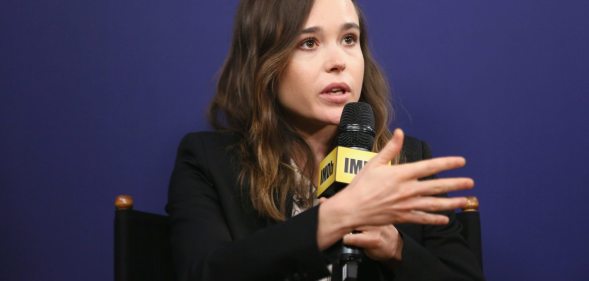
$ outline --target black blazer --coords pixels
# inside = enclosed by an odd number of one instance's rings
[[[314,207],[284,222],[278,222],[259,216],[251,205],[246,188],[242,189],[237,184],[238,162],[230,147],[240,140],[235,134],[215,132],[200,132],[186,135],[179,146],[176,163],[171,179],[166,209],[171,219],[171,239],[174,261],[179,280],[316,280],[329,274],[325,257],[316,244],[316,235],[318,219],[318,207]],[[449,213],[450,223],[445,226],[396,225],[404,241],[403,260],[393,272],[374,261],[366,260],[359,267],[359,280],[453,280],[483,280],[482,274],[475,256],[470,252],[460,234],[461,225],[454,219],[454,214]],[[403,152],[407,162],[415,161],[431,157],[428,147],[422,142],[406,136]]]

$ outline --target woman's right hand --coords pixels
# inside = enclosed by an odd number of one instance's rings
[[[470,189],[475,185],[471,178],[447,178],[419,181],[419,179],[444,171],[459,168],[465,165],[465,159],[461,157],[444,157],[397,165],[388,164],[401,152],[404,137],[402,130],[396,129],[390,142],[371,160],[367,164],[347,187],[320,205],[317,238],[319,248],[324,249],[339,240],[344,235],[361,226],[370,225],[379,225],[403,223],[428,224],[448,224],[448,217],[433,212],[456,209],[466,205],[466,198],[462,197],[453,198],[437,197],[433,195],[459,190]]]

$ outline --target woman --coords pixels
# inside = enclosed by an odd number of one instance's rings
[[[418,161],[431,156],[423,142],[407,137],[398,129],[391,135],[387,128],[390,111],[386,82],[368,51],[365,26],[358,8],[352,0],[243,0],[240,4],[236,17],[231,51],[221,73],[216,94],[210,109],[210,117],[216,132],[188,134],[182,141],[171,181],[167,208],[172,220],[172,243],[179,280],[319,280],[329,275],[329,262],[323,252],[342,239],[344,244],[361,248],[367,257],[360,265],[359,280],[478,280],[482,278],[473,254],[469,252],[459,234],[459,227],[451,212],[439,213],[464,206],[467,199],[434,196],[441,193],[472,188],[473,180],[466,178],[417,180],[439,172],[464,166],[464,158],[450,157]],[[318,205],[313,192],[318,163],[333,147],[333,142],[344,104],[361,100],[371,105],[375,113],[376,125],[375,151],[380,151],[362,170],[348,187]],[[390,166],[389,161],[402,164]]]

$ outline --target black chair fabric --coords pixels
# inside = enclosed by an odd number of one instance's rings
[[[462,235],[465,239],[472,252],[477,256],[481,269],[483,264],[482,261],[482,243],[481,234],[480,215],[478,211],[464,211],[457,214],[457,218],[461,223],[463,227],[462,230]]]
[[[163,281],[174,280],[170,241],[169,225],[168,218],[165,216],[128,209],[124,210],[115,210],[115,281]]]

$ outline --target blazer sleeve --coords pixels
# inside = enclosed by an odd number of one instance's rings
[[[425,281],[448,280],[456,281],[461,280],[484,280],[483,274],[476,257],[469,249],[464,239],[460,233],[462,227],[460,223],[456,218],[454,212],[444,212],[449,218],[449,224],[441,226],[417,226],[421,233],[415,238],[400,230],[400,233],[404,241],[402,261],[394,271],[394,280],[421,280]],[[431,158],[431,152],[427,144],[423,142],[415,140],[413,143],[417,146],[413,149],[409,149],[417,152],[417,156],[409,157],[408,161],[414,161]]]
[[[326,263],[316,243],[318,208],[312,208],[303,213],[288,220],[259,229],[244,237],[234,238],[227,222],[227,215],[222,205],[225,199],[219,189],[214,178],[218,176],[211,168],[209,164],[225,157],[210,157],[211,141],[199,134],[188,134],[182,141],[179,147],[175,167],[171,177],[168,198],[167,210],[171,219],[171,241],[176,274],[179,280],[280,280],[315,279],[327,275]]]

